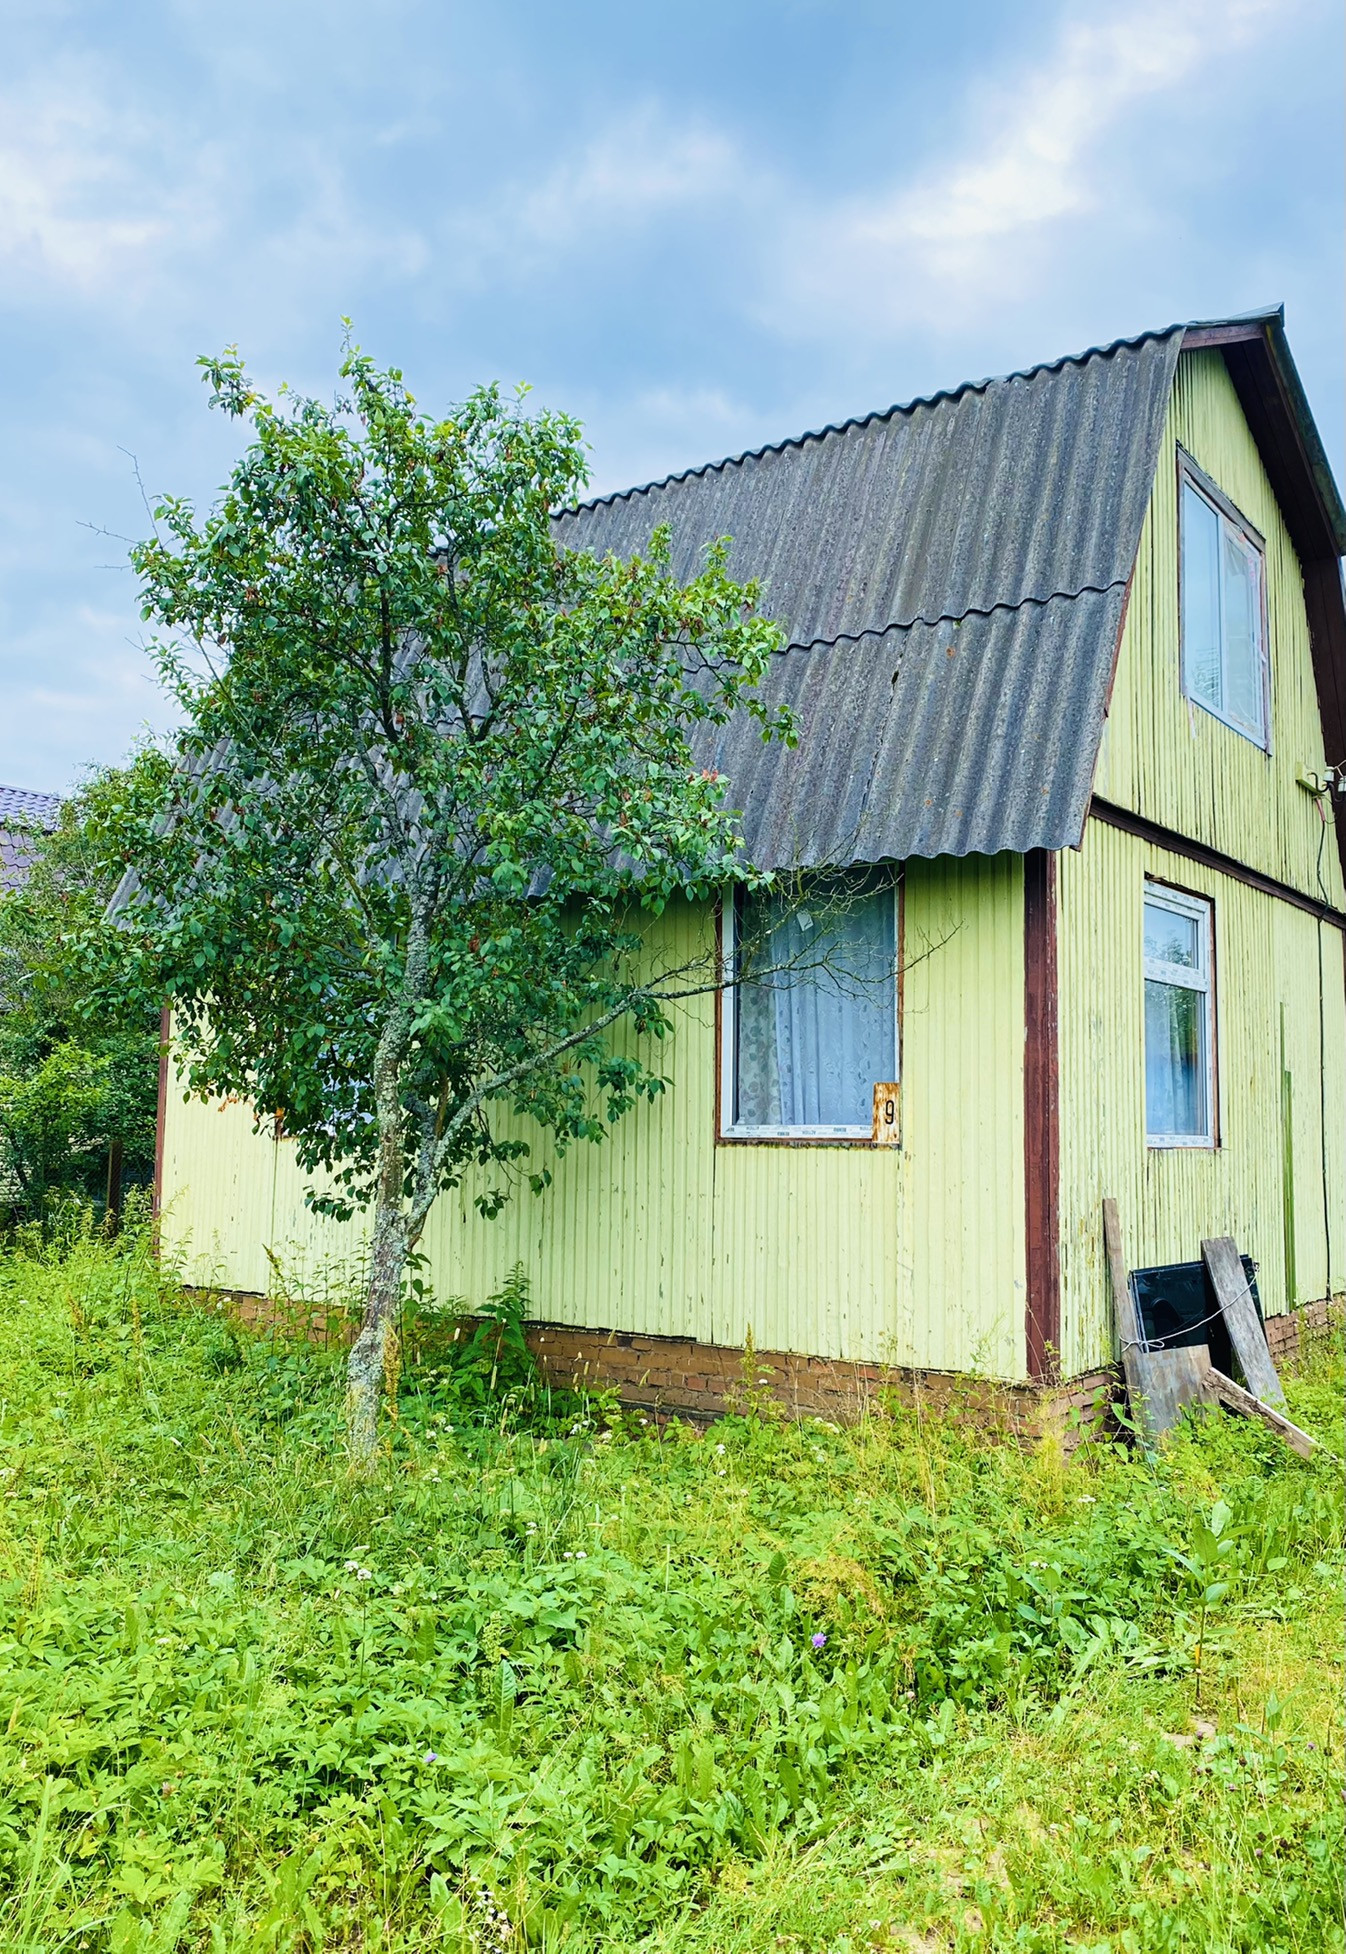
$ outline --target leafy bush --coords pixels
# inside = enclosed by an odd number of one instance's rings
[[[96,770],[63,805],[55,832],[33,838],[31,865],[23,888],[0,896],[0,1219],[42,1220],[72,1194],[99,1200],[108,1188],[110,1151],[119,1149],[122,1177],[133,1186],[148,1182],[153,1159],[159,1037],[159,1013],[121,997],[95,1005],[73,946],[76,932],[91,933],[116,943],[117,933],[103,921],[103,911],[123,872],[122,839],[126,820],[170,770],[166,757],[148,746],[123,767]]]
[[[373,1482],[332,1469],[342,1381],[338,1355],[238,1332],[223,1314],[186,1306],[135,1230],[111,1247],[73,1226],[62,1243],[13,1252],[0,1274],[0,1946],[132,1949],[902,1947],[905,1930],[937,1933],[929,1947],[1312,1950],[1341,1946],[1336,1780],[1341,1488],[1331,1460],[1305,1467],[1260,1429],[1223,1418],[1181,1434],[1157,1465],[1100,1447],[1069,1467],[895,1409],[855,1430],[736,1415],[708,1431],[612,1426],[538,1391],[518,1349],[528,1289],[517,1271],[478,1331],[427,1381],[404,1385],[391,1456]],[[1297,1410],[1340,1447],[1340,1416],[1328,1375],[1290,1386]]]

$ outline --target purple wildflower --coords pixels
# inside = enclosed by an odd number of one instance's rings
[[[824,1632],[815,1632],[811,1639],[812,1645],[815,1650],[821,1650],[826,1644],[828,1638]]]
[[[434,1764],[438,1762],[438,1755],[434,1750],[429,1750],[425,1753],[424,1762],[427,1764]]]

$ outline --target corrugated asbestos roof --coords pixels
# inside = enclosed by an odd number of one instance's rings
[[[556,534],[565,545],[625,556],[644,549],[656,524],[670,525],[676,574],[694,575],[710,540],[731,535],[730,573],[762,579],[764,611],[783,622],[790,638],[763,690],[772,702],[789,701],[797,716],[799,747],[766,746],[747,717],[702,736],[697,757],[726,773],[751,857],[762,867],[791,867],[1074,845],[1082,833],[1126,588],[1150,491],[1183,328],[1178,327],[856,420],[559,514]]]

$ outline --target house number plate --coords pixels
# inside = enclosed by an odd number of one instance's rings
[[[873,1088],[873,1109],[872,1140],[875,1145],[896,1146],[900,1144],[899,1085],[895,1082],[885,1083],[876,1083]]]

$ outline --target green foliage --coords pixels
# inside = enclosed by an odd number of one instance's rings
[[[514,1403],[527,1407],[536,1401],[539,1389],[538,1367],[526,1339],[525,1328],[531,1309],[530,1283],[522,1263],[511,1271],[503,1287],[484,1302],[469,1335],[453,1347],[448,1370],[458,1404],[495,1409]]]
[[[252,439],[216,509],[201,521],[181,499],[160,504],[155,539],[134,551],[147,616],[164,627],[159,670],[184,713],[184,770],[163,798],[172,820],[145,819],[131,847],[139,888],[124,921],[141,996],[174,996],[177,1034],[192,1090],[248,1096],[268,1118],[279,1109],[304,1166],[325,1176],[317,1206],[343,1213],[392,1181],[409,1206],[411,1246],[436,1189],[456,1182],[471,1162],[501,1170],[480,1200],[488,1213],[506,1198],[528,1146],[498,1130],[501,1109],[529,1114],[565,1143],[591,1138],[662,1080],[610,1039],[618,1021],[656,1035],[688,974],[638,972],[639,915],[734,871],[735,829],[721,780],[691,764],[690,732],[743,706],[781,733],[752,694],[781,633],[755,613],[757,589],[728,578],[722,545],[688,584],[672,575],[668,535],[656,533],[647,558],[620,563],[557,547],[551,514],[584,484],[583,444],[576,423],[482,389],[441,419],[420,414],[400,378],[350,351],[335,406],[299,398],[280,411],[255,391],[234,354],[204,362],[215,405],[250,422]]]
[[[374,1478],[334,1472],[329,1436],[341,1414],[339,1362],[325,1351],[237,1333],[220,1313],[185,1306],[133,1229],[111,1249],[72,1217],[62,1241],[10,1253],[0,1274],[0,1944],[38,1950],[409,1948],[756,1950],[939,1946],[1011,1950],[1296,1950],[1341,1948],[1339,1680],[1342,1486],[1331,1459],[1302,1464],[1259,1427],[1219,1416],[1184,1430],[1156,1461],[1098,1446],[1069,1467],[904,1411],[878,1412],[856,1431],[735,1415],[707,1431],[594,1426],[535,1395],[471,1408],[456,1358],[405,1383],[389,1456]],[[1340,1450],[1340,1364],[1288,1385],[1295,1414]],[[517,1273],[494,1306],[498,1390],[529,1296]]]
[[[115,1141],[123,1148],[123,1173],[131,1184],[146,1182],[152,1169],[158,1068],[159,1007],[113,983],[91,989],[84,964],[87,945],[99,942],[110,973],[116,971],[120,941],[104,920],[104,910],[123,872],[125,831],[153,807],[171,770],[161,754],[146,747],[125,767],[96,770],[64,804],[56,832],[36,840],[31,870],[23,888],[0,899],[0,1204],[22,1219],[40,1218],[65,1195],[103,1196],[109,1149]]]

